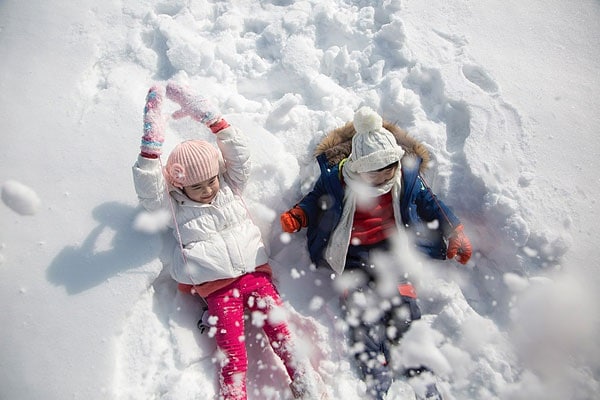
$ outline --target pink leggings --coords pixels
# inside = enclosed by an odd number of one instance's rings
[[[246,308],[253,312],[251,319],[255,324],[264,322],[263,329],[274,351],[282,360],[291,379],[295,376],[295,370],[292,365],[292,356],[290,346],[290,334],[287,324],[278,317],[271,318],[277,322],[269,321],[269,314],[274,307],[282,306],[282,302],[269,276],[261,272],[247,273],[231,284],[209,295],[206,299],[210,315],[217,317],[215,338],[219,349],[227,356],[221,363],[220,390],[220,399],[227,400],[246,400],[246,376],[248,364],[244,332],[244,312]]]

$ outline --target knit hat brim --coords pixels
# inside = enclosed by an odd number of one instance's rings
[[[361,157],[357,159],[349,158],[345,165],[353,171],[357,173],[364,173],[378,170],[392,164],[400,161],[404,153],[404,151],[399,147],[377,151]]]

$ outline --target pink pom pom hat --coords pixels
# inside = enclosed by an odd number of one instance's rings
[[[182,189],[187,186],[191,186],[210,179],[218,175],[220,170],[220,154],[216,147],[208,142],[201,140],[189,140],[181,143],[170,153],[164,171],[164,175],[169,184],[175,187]]]

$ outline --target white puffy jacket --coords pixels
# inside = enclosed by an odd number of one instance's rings
[[[170,275],[178,282],[190,284],[199,284],[219,279],[237,277],[254,270],[258,266],[266,263],[268,259],[258,227],[252,223],[240,195],[247,181],[250,171],[249,153],[244,135],[237,128],[229,126],[216,134],[217,144],[223,156],[224,163],[220,176],[220,190],[211,204],[201,204],[190,199],[177,188],[169,187],[170,196],[166,196],[165,183],[159,159],[149,159],[139,156],[133,168],[134,185],[141,205],[149,211],[170,207],[168,201],[172,202],[184,249],[185,260],[178,245],[174,247]],[[176,239],[178,234],[173,230]]]

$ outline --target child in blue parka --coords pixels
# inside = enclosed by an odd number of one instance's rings
[[[396,342],[412,321],[421,318],[415,289],[409,281],[398,282],[398,292],[391,296],[377,290],[378,279],[385,278],[374,256],[379,252],[391,253],[393,240],[399,237],[408,238],[416,248],[435,259],[456,259],[463,264],[467,263],[473,250],[461,223],[448,206],[435,196],[420,175],[429,159],[428,150],[396,125],[386,122],[372,109],[365,106],[356,112],[353,121],[333,131],[318,145],[315,153],[320,167],[320,176],[313,189],[295,206],[281,215],[282,230],[291,233],[307,227],[307,242],[311,259],[316,265],[329,267],[339,274],[357,276],[353,291],[342,295],[342,305],[348,324],[351,349],[358,349],[355,354],[359,369],[365,380],[370,393],[377,399],[383,399],[392,381],[389,359],[390,345]],[[441,398],[434,384],[429,385],[427,398]],[[409,375],[422,372],[426,367],[416,366],[403,372]],[[373,308],[380,312],[373,322]],[[408,235],[398,236],[400,229]]]

